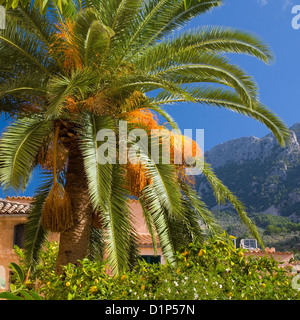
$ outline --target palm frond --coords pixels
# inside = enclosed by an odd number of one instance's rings
[[[162,39],[168,34],[173,31],[177,30],[181,28],[193,18],[200,15],[208,12],[214,8],[219,6],[223,4],[223,0],[189,0],[189,5],[187,9],[186,4],[186,0],[177,1],[178,6],[173,6],[173,12],[170,12],[170,16],[163,26],[156,32],[152,38],[148,40],[146,44],[143,48],[144,48],[157,41]]]
[[[55,53],[52,49],[52,44],[53,38],[56,32],[55,21],[47,19],[46,16],[41,14],[39,10],[33,6],[27,5],[25,6],[19,6],[13,10],[9,10],[7,13],[7,17],[10,21],[10,23],[15,23],[21,28],[29,32],[29,33],[34,34],[35,38],[39,40],[41,47],[44,47],[51,56],[56,63],[59,68],[60,72],[63,72],[58,57],[53,53]]]
[[[108,49],[110,41],[110,39],[115,33],[99,19],[99,14],[94,10],[89,8],[77,16],[75,23],[73,32],[76,38],[76,44],[81,55],[83,63],[87,66],[94,66],[95,63],[100,65],[100,62],[104,60],[104,56]]]
[[[33,118],[23,118],[18,120],[8,127],[4,133],[0,142],[0,155],[1,159],[0,178],[2,187],[6,190],[12,188],[15,190],[25,189],[28,182],[28,179],[33,168],[35,159],[42,145],[45,138],[52,128],[51,127],[51,122],[44,120],[39,117]]]
[[[187,11],[184,4],[184,0],[175,1],[171,0],[152,0],[144,2],[134,20],[129,22],[129,28],[128,33],[130,36],[128,40],[127,47],[124,51],[121,60],[128,54],[130,58],[136,50],[136,54],[140,53],[144,48],[149,46],[160,40],[169,33],[181,27],[191,19],[196,16],[204,13],[221,4],[222,0],[190,0],[190,5]]]
[[[155,65],[155,61],[157,61],[159,65],[176,58],[177,55],[184,58],[184,54],[190,53],[211,53],[218,54],[233,53],[246,54],[256,58],[266,63],[272,62],[274,58],[273,54],[268,45],[261,39],[253,34],[226,27],[203,27],[195,31],[191,30],[179,33],[176,37],[164,40],[146,49],[142,56],[136,56],[136,60],[147,58],[150,65]]]
[[[159,89],[163,89],[170,93],[177,94],[181,94],[187,100],[193,101],[193,97],[179,83],[174,83],[174,82],[164,78],[163,76],[153,76],[139,73],[132,75],[126,75],[121,77],[115,82],[113,87],[116,92],[121,91],[125,92],[130,93],[136,90],[140,91],[144,93],[153,91]]]
[[[42,74],[38,73],[33,75],[29,78],[28,75],[20,74],[15,78],[10,76],[7,80],[2,81],[0,85],[0,100],[6,96],[18,97],[24,100],[33,101],[38,97],[46,95],[47,91],[43,84],[43,79]]]
[[[50,71],[53,67],[51,60],[48,53],[41,45],[40,41],[34,36],[29,32],[18,27],[16,24],[12,23],[7,26],[0,34],[0,54],[2,58],[6,60],[6,64],[13,66],[16,60],[25,68],[27,66],[31,68],[31,70],[37,69],[44,72],[48,76],[50,75]]]
[[[88,258],[94,261],[103,262],[104,256],[105,240],[104,242],[105,236],[102,229],[98,228],[96,228],[92,226],[90,232],[89,247]]]
[[[198,223],[200,220],[202,224],[205,228],[210,234],[211,235],[215,235],[219,233],[220,233],[221,229],[219,225],[215,219],[212,213],[207,207],[205,203],[200,199],[200,197],[194,189],[190,186],[186,184],[181,183],[181,189],[186,199],[190,206],[196,213],[198,218]]]
[[[111,191],[111,197],[110,197],[107,210],[103,211],[103,216],[106,239],[106,245],[109,265],[115,274],[119,274],[128,266],[130,257],[130,249],[133,245],[135,232],[131,223],[131,217],[130,217],[128,197],[126,197],[126,191],[123,186],[125,185],[123,179],[125,171],[121,166],[115,165],[113,167]]]
[[[52,77],[49,83],[48,88],[49,99],[50,103],[47,109],[45,114],[48,119],[58,117],[63,111],[64,106],[66,101],[69,96],[78,97],[79,101],[84,99],[83,92],[87,93],[90,85],[94,82],[95,78],[95,74],[89,69],[85,69],[82,71],[74,71],[69,78],[61,75]]]
[[[168,154],[168,145],[163,142],[161,144],[159,137],[155,140],[151,139],[151,149],[149,149],[148,144],[150,145],[146,139],[140,139],[138,145],[134,144],[130,146],[129,152],[139,152],[139,160],[145,167],[145,174],[151,182],[151,186],[159,200],[161,205],[166,211],[171,218],[179,217],[181,214],[181,200],[180,189],[176,180],[176,167],[172,164],[163,164],[162,155]]]
[[[221,181],[214,173],[208,164],[205,163],[203,172],[213,190],[215,197],[220,205],[221,200],[224,204],[226,200],[230,202],[240,217],[242,221],[248,228],[254,238],[257,239],[261,246],[264,248],[264,245],[260,235],[255,225],[248,216],[245,210],[244,206],[241,202]]]
[[[112,119],[108,117],[93,116],[88,113],[85,117],[84,125],[82,128],[80,138],[81,149],[83,154],[85,169],[88,181],[90,197],[93,208],[96,212],[107,210],[108,202],[111,195],[112,171],[112,164],[108,162],[105,164],[100,164],[100,162],[98,150],[100,143],[96,137],[100,129],[113,129],[113,124]]]
[[[263,105],[257,102],[253,102],[252,108],[246,107],[234,92],[221,88],[217,88],[210,86],[200,86],[190,90],[189,92],[194,98],[195,102],[206,105],[227,109],[252,118],[262,123],[268,127],[277,139],[281,146],[284,146],[288,144],[290,140],[290,131],[283,121],[269,109]],[[158,96],[158,99],[152,102],[159,105],[164,104],[170,104],[178,102],[189,102],[178,95],[174,96],[162,91]]]
[[[148,105],[148,109],[152,110],[156,112],[160,115],[165,118],[168,123],[172,128],[173,130],[177,130],[179,129],[178,125],[169,113],[167,113],[164,109],[157,105],[153,104],[152,103],[149,107]]]
[[[135,18],[139,8],[140,8],[143,0],[114,0],[112,1],[105,1],[103,4],[103,10],[105,13],[105,21],[106,25],[110,27],[118,36],[127,29],[130,21]]]
[[[152,218],[155,229],[158,235],[161,249],[163,254],[166,259],[172,263],[175,261],[175,244],[173,243],[174,237],[173,239],[171,235],[171,231],[168,227],[168,222],[163,208],[161,204],[158,196],[154,190],[151,186],[146,186],[144,189],[140,198],[140,202],[142,206],[144,212]]]
[[[167,215],[165,216],[168,222],[168,227],[170,231],[170,236],[174,245],[174,250],[178,251],[183,248],[187,248],[190,243],[197,240],[201,243],[203,243],[207,237],[207,231],[199,225],[199,217],[196,211],[192,209],[190,205],[184,198],[182,201],[183,215],[182,219],[177,220],[169,219]]]
[[[157,245],[156,236],[155,225],[153,219],[153,217],[145,205],[143,205],[143,202],[141,198],[139,198],[139,202],[142,208],[143,214],[147,228],[151,236],[154,253],[155,256],[157,253]]]
[[[31,210],[27,222],[25,226],[24,239],[24,248],[25,260],[28,267],[34,268],[34,266],[38,264],[39,260],[39,254],[43,244],[44,244],[47,239],[48,232],[44,229],[41,223],[42,214],[42,210],[44,205],[45,200],[50,192],[53,182],[53,174],[44,174],[45,179],[44,179],[43,183],[36,191],[33,202],[31,204]]]

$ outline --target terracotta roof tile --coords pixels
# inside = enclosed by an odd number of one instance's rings
[[[29,200],[31,200],[31,198],[21,197],[12,197],[8,199],[8,197],[5,199],[0,199],[0,215],[7,215],[24,214],[28,214],[30,210],[30,205]],[[28,200],[27,203],[23,202],[18,202],[19,198],[21,200]]]
[[[31,197],[21,196],[16,196],[18,197],[14,196],[10,197],[9,195],[8,197],[7,195],[6,200],[13,200],[11,201],[16,200],[26,200],[31,201],[32,199]]]
[[[293,254],[292,250],[291,252],[287,251],[286,252],[274,251],[265,251],[258,249],[255,250],[248,250],[244,253],[273,253],[277,255],[281,254],[282,255],[288,255]]]

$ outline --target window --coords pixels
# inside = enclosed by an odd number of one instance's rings
[[[16,245],[20,248],[23,248],[24,232],[24,224],[19,224],[14,227],[14,245]]]
[[[152,264],[157,263],[161,263],[161,256],[157,255],[159,256],[147,255],[143,255],[142,254],[141,259],[143,259],[148,263]]]
[[[245,249],[254,249],[254,250],[258,248],[257,245],[257,240],[255,239],[241,239],[241,247]]]

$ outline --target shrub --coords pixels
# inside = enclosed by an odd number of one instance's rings
[[[300,292],[292,288],[292,276],[287,269],[281,267],[276,260],[267,257],[245,257],[243,248],[235,249],[230,237],[212,238],[204,244],[195,242],[177,252],[175,264],[149,264],[141,260],[134,269],[113,277],[107,274],[105,265],[85,259],[80,262],[82,266],[78,267],[70,264],[64,267],[64,274],[60,276],[55,275],[55,260],[57,252],[57,244],[49,243],[46,249],[42,254],[40,263],[30,275],[31,282],[35,284],[35,291],[46,299],[82,299],[87,300],[102,299],[117,300],[160,299],[171,300],[178,299],[182,300],[207,299],[300,299]],[[21,251],[19,249],[20,267],[26,272]]]

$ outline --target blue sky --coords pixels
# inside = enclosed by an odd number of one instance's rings
[[[300,4],[300,0],[225,0],[225,4],[207,14],[194,19],[186,28],[194,28],[209,25],[227,26],[251,32],[259,36],[270,45],[276,58],[272,65],[266,65],[254,58],[242,55],[229,55],[232,61],[245,69],[248,73],[254,77],[260,89],[260,96],[261,102],[268,106],[285,121],[288,126],[300,121],[299,91],[300,87],[300,31],[292,28],[291,21],[294,16],[291,12],[293,6]],[[178,123],[181,129],[205,129],[205,150],[209,150],[213,146],[231,139],[251,135],[261,137],[269,133],[268,129],[256,121],[229,111],[201,105],[179,104],[166,108]],[[37,177],[34,177],[35,183],[31,183],[24,194],[29,196],[33,195]],[[4,196],[0,190],[0,197]]]
[[[221,25],[251,32],[259,36],[269,44],[276,58],[272,65],[266,65],[252,57],[233,54],[229,55],[232,62],[237,64],[246,70],[248,74],[252,75],[258,83],[261,101],[283,119],[288,126],[300,121],[300,107],[299,103],[300,83],[300,31],[292,28],[291,21],[294,16],[291,12],[293,5],[300,4],[300,0],[225,0],[225,4],[205,15],[198,17],[189,24],[190,28],[206,25]],[[178,104],[167,109],[173,116],[181,128],[205,129],[205,150],[209,149],[215,145],[234,138],[251,135],[261,137],[270,132],[267,128],[256,121],[229,111],[200,105]]]

